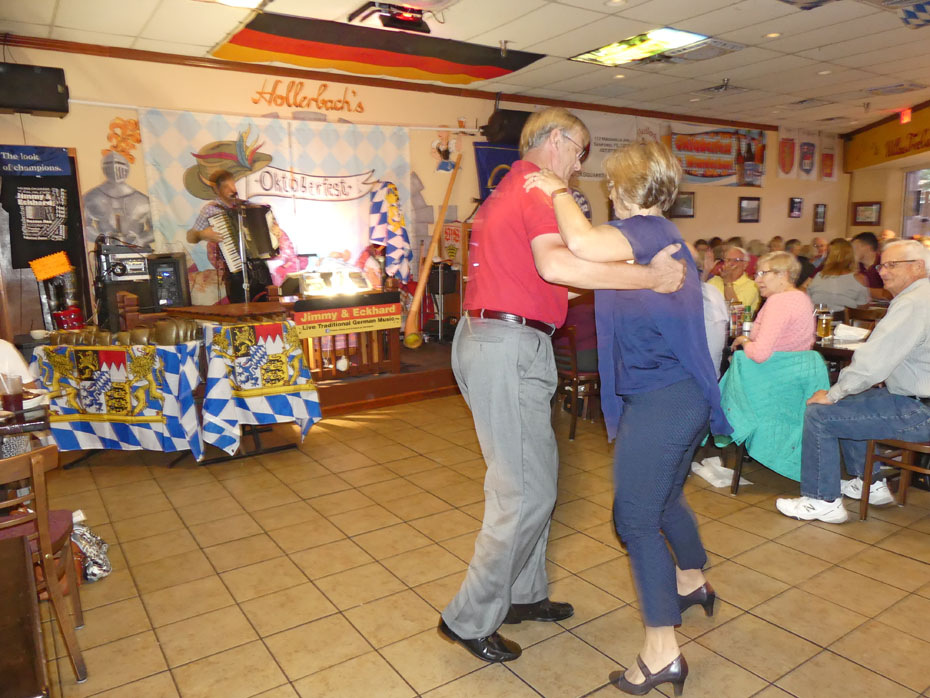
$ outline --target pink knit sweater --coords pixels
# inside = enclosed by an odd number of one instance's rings
[[[744,345],[744,350],[749,358],[758,363],[764,362],[776,351],[805,351],[811,349],[814,342],[815,325],[813,305],[808,295],[801,291],[793,289],[788,291],[777,293],[768,298],[757,315],[750,336],[750,342]]]

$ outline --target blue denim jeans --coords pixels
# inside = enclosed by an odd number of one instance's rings
[[[828,501],[833,501],[840,497],[840,453],[850,476],[863,477],[865,465],[867,441],[871,439],[894,439],[917,442],[930,440],[930,407],[911,397],[891,394],[884,388],[873,388],[864,392],[844,398],[832,405],[813,404],[808,406],[805,413],[802,444],[801,495]]]
[[[698,384],[691,378],[651,392],[623,396],[623,411],[618,430],[614,469],[615,490],[614,517],[617,532],[626,545],[645,625],[651,627],[675,626],[681,623],[674,564],[683,569],[701,569],[706,563],[707,557],[698,533],[695,519],[682,490],[696,448],[707,432],[710,408]]]

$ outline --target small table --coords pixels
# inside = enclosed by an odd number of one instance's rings
[[[25,537],[0,539],[0,675],[3,679],[3,694],[20,698],[38,698],[48,695],[49,684],[40,627],[38,604],[32,557]]]
[[[270,318],[284,320],[289,316],[290,312],[287,307],[277,302],[253,302],[251,303],[243,303],[174,307],[165,308],[164,313],[171,317],[179,317],[200,320],[205,320],[222,323],[239,322],[249,322],[259,318]]]

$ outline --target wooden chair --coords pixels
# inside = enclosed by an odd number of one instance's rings
[[[583,398],[585,416],[594,419],[589,412],[592,408],[596,409],[596,401],[592,403],[589,399],[599,397],[600,382],[598,372],[583,372],[578,370],[577,357],[576,326],[570,325],[562,328],[553,335],[554,356],[558,375],[558,382],[554,398],[557,404],[560,396],[566,395],[570,397],[571,422],[569,436],[569,441],[574,440],[577,422],[579,399]],[[557,342],[561,338],[567,338],[567,343]]]
[[[84,624],[76,571],[71,547],[72,512],[65,510],[49,511],[45,478],[45,473],[58,466],[58,448],[52,445],[20,455],[0,460],[0,497],[6,497],[0,504],[0,510],[23,511],[0,517],[0,538],[26,537],[43,577],[37,584],[38,592],[47,591],[65,643],[74,673],[78,682],[86,680],[87,672],[75,631]],[[64,603],[63,579],[67,579],[67,591],[71,598],[73,617]],[[27,495],[9,497],[28,486]]]
[[[868,493],[871,487],[873,465],[878,462],[901,470],[897,496],[897,504],[901,506],[905,505],[912,472],[930,476],[930,442],[912,442],[889,439],[870,440],[867,445],[867,455],[863,480],[863,496],[860,502],[860,520],[867,519],[869,503]]]
[[[862,306],[853,308],[845,308],[843,320],[845,324],[864,328],[873,329],[876,323],[885,316],[888,308],[877,306]]]

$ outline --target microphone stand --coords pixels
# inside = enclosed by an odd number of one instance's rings
[[[245,203],[237,197],[234,198],[238,221],[239,251],[240,255],[243,284],[243,289],[246,303],[249,303],[251,299],[246,248],[243,208]]]

